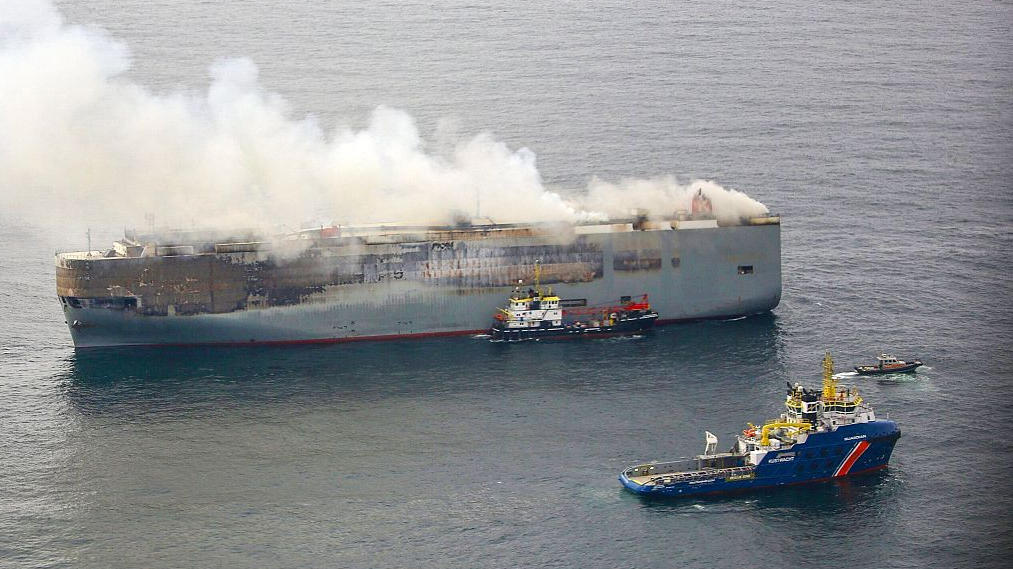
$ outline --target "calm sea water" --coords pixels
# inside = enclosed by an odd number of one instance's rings
[[[705,177],[746,191],[783,215],[784,301],[771,316],[664,328],[649,338],[502,347],[474,338],[284,349],[73,350],[54,293],[52,251],[82,242],[0,211],[0,565],[14,567],[793,567],[1005,567],[1013,550],[1010,492],[1013,255],[1013,4],[987,0],[805,3],[735,2],[515,2],[501,8],[466,2],[98,2],[59,3],[68,21],[100,26],[134,50],[132,79],[157,91],[202,88],[215,57],[249,56],[259,65],[264,85],[287,98],[295,111],[355,125],[378,103],[405,109],[430,133],[447,117],[465,134],[488,130],[512,146],[532,148],[547,183],[575,188],[595,174],[609,179],[665,173]],[[744,424],[778,414],[785,380],[816,382],[825,349],[833,350],[841,369],[887,350],[928,362],[915,376],[854,380],[879,413],[899,422],[904,433],[887,472],[850,481],[725,499],[650,503],[622,491],[615,477],[624,465],[700,452],[706,428],[728,443]]]

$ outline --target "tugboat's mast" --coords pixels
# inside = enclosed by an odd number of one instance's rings
[[[824,373],[823,376],[823,398],[826,400],[832,400],[837,398],[837,384],[836,380],[833,376],[834,371],[832,358],[829,352],[826,352],[823,362]]]

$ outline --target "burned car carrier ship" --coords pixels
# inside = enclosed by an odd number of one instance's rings
[[[531,279],[536,262],[540,264],[542,284],[551,285],[567,307],[620,301],[623,296],[649,294],[659,324],[711,318],[728,318],[768,311],[778,305],[781,293],[780,218],[775,216],[755,217],[721,225],[711,216],[679,214],[663,220],[639,218],[587,224],[461,224],[454,226],[399,226],[319,227],[275,239],[225,237],[200,231],[143,234],[129,231],[107,251],[59,253],[56,258],[57,291],[75,347],[142,345],[224,345],[316,343],[482,333],[489,329],[489,316],[511,289]]]

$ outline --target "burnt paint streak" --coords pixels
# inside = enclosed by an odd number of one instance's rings
[[[663,322],[732,317],[770,310],[778,304],[781,291],[779,224],[773,222],[711,229],[629,231],[620,225],[584,227],[574,231],[443,231],[371,233],[367,235],[257,243],[218,241],[210,244],[193,241],[196,254],[156,257],[118,256],[112,251],[93,258],[82,252],[57,254],[57,288],[76,348],[129,345],[325,342],[410,335],[467,333],[488,326],[494,312],[520,278],[531,284],[536,260],[542,264],[542,284],[551,284],[564,299],[585,299],[589,305],[616,301],[624,295],[648,294]],[[755,266],[755,275],[738,275],[737,265]],[[157,242],[139,238],[130,242]],[[172,244],[191,243],[180,238]]]
[[[618,271],[633,271],[660,270],[662,263],[661,254],[660,250],[654,249],[649,250],[619,251],[614,252],[613,259],[613,270]]]
[[[265,252],[208,253],[162,257],[83,259],[67,259],[57,269],[57,290],[61,297],[90,298],[138,298],[136,312],[147,316],[189,315],[297,305],[325,295],[329,287],[403,281],[468,289],[513,286],[519,281],[531,282],[536,261],[542,266],[541,280],[544,284],[589,282],[603,276],[603,256],[600,245],[579,237],[569,244],[508,245],[485,242],[446,241],[347,247],[311,247],[292,259],[276,258]],[[360,253],[363,248],[383,251]]]

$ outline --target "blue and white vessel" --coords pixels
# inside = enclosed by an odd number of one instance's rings
[[[828,352],[823,360],[824,370],[822,390],[809,390],[798,384],[789,385],[785,414],[758,427],[749,424],[728,452],[716,453],[717,438],[707,431],[705,453],[692,458],[668,462],[653,462],[629,467],[619,475],[620,482],[628,489],[641,495],[675,497],[733,492],[822,481],[875,471],[886,467],[901,432],[895,421],[879,419],[854,388],[839,388],[833,374],[833,362]]]

